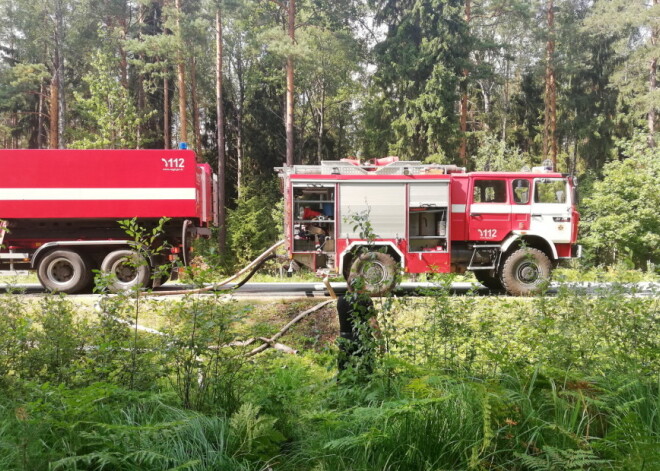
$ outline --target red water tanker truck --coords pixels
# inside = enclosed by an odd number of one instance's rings
[[[171,264],[176,260],[187,264],[191,240],[197,236],[210,234],[209,226],[214,222],[214,188],[212,171],[208,165],[197,163],[194,152],[186,150],[0,150],[0,271],[35,270],[42,285],[49,290],[67,293],[76,293],[90,289],[93,279],[93,270],[116,274],[116,281],[110,285],[114,291],[139,286],[158,286],[177,273],[167,272],[152,276],[156,267]],[[134,242],[118,224],[118,220],[134,219],[138,226],[148,231],[158,227],[162,217],[167,219],[155,244],[165,247],[165,251],[139,250]]]
[[[325,161],[318,165],[298,165],[278,169],[282,179],[285,202],[285,227],[289,257],[297,263],[322,272],[342,274],[350,284],[360,280],[369,294],[380,294],[393,288],[398,270],[408,273],[440,273],[472,271],[481,284],[493,289],[503,289],[514,295],[525,295],[537,290],[560,262],[580,255],[580,247],[576,245],[579,219],[576,207],[576,179],[541,166],[526,172],[469,172],[455,166],[432,165],[409,161],[398,161],[396,157],[376,160],[366,165],[354,160]]]

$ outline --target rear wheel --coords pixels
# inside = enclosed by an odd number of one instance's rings
[[[379,296],[392,290],[396,284],[396,262],[390,255],[379,252],[368,252],[359,256],[353,263],[347,281],[349,290],[363,293],[373,296]]]
[[[503,286],[502,282],[499,277],[490,270],[474,270],[473,272],[476,279],[480,283],[485,287],[491,290],[502,290]]]
[[[101,272],[105,274],[114,275],[107,288],[112,292],[118,292],[132,289],[136,287],[145,287],[150,284],[151,270],[148,263],[143,256],[136,252],[131,250],[118,250],[110,253],[105,257],[101,265]]]
[[[502,283],[505,289],[510,295],[521,296],[532,294],[539,291],[543,284],[549,281],[551,275],[552,267],[551,261],[545,253],[537,249],[524,247],[517,250],[507,257],[502,267],[501,274]]]
[[[91,285],[92,276],[90,266],[87,260],[82,256],[76,252],[69,250],[56,250],[45,255],[38,263],[37,272],[38,277],[42,285],[47,289],[51,291],[70,294],[77,293],[87,288]]]

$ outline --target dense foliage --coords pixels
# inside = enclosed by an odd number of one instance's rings
[[[660,420],[658,298],[633,296],[622,286],[591,296],[565,290],[553,298],[517,299],[449,296],[448,280],[444,280],[424,298],[381,299],[377,304],[382,335],[373,374],[365,377],[350,369],[337,378],[334,339],[337,326],[333,305],[300,323],[283,341],[303,353],[291,357],[274,351],[246,357],[254,345],[242,346],[235,340],[269,335],[311,303],[257,304],[227,302],[222,296],[191,296],[165,302],[128,295],[102,298],[92,317],[66,297],[50,296],[39,301],[9,293],[0,296],[0,468],[8,470],[106,470],[223,469],[360,470],[491,469],[511,471],[535,470],[656,469],[659,465]],[[135,330],[136,321],[157,327],[158,331]]]
[[[585,199],[583,209],[587,222],[584,228],[584,241],[592,250],[592,255],[604,263],[623,262],[637,268],[652,270],[660,261],[660,214],[657,209],[660,205],[660,153],[657,148],[650,148],[640,139],[621,143],[621,151],[625,158],[605,164],[603,180],[597,181],[589,198]]]

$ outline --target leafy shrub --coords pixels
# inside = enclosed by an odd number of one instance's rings
[[[282,198],[275,181],[264,182],[260,181],[255,181],[244,187],[241,195],[238,199],[236,208],[229,211],[227,227],[228,231],[228,257],[230,264],[243,266],[250,262],[271,245],[280,235],[282,224],[281,207],[277,210],[276,202]]]
[[[240,347],[229,347],[230,343],[235,340],[236,330],[246,313],[236,309],[233,303],[224,303],[214,295],[203,297],[191,295],[163,306],[166,323],[162,331],[164,335],[160,339],[161,361],[167,372],[167,378],[179,396],[184,406],[198,410],[234,412],[240,405],[240,374],[246,360],[242,357],[243,351]]]
[[[638,268],[646,269],[649,262],[655,264],[660,263],[660,215],[657,210],[660,205],[660,150],[656,147],[648,147],[641,135],[636,138],[618,143],[624,159],[611,162],[605,165],[603,180],[595,182],[591,196],[582,204],[583,234],[582,241],[599,263],[611,264],[623,260]]]

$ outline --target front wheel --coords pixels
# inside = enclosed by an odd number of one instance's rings
[[[532,294],[539,291],[542,285],[550,280],[552,268],[552,262],[545,253],[537,249],[524,247],[517,250],[512,253],[505,259],[501,272],[501,278],[504,288],[509,294],[517,296],[523,296]]]
[[[379,296],[392,290],[396,284],[396,271],[397,263],[390,255],[379,252],[366,252],[358,257],[353,263],[347,281],[349,290],[366,294],[370,296]]]

